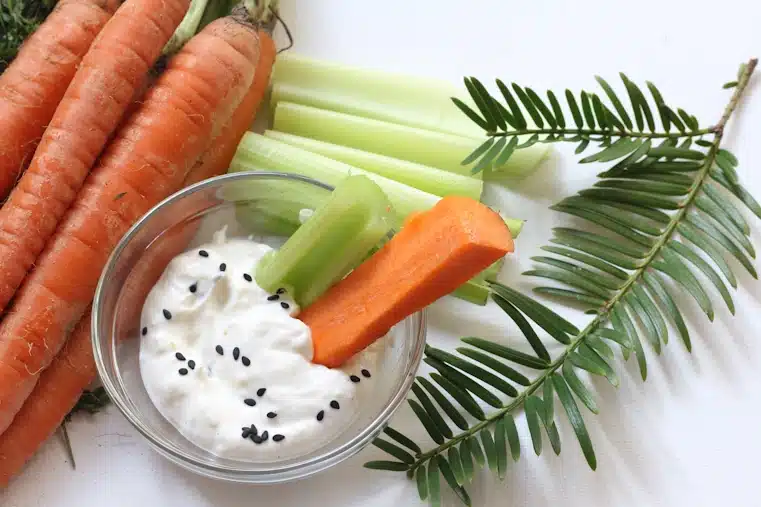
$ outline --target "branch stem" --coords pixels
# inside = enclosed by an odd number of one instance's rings
[[[534,129],[527,129],[507,131],[495,131],[487,132],[488,137],[510,137],[528,135],[546,135],[573,136],[592,136],[628,138],[661,139],[671,138],[676,139],[681,139],[689,137],[699,137],[716,133],[718,126],[711,127],[692,131],[680,132],[637,132],[625,130],[580,129],[554,129],[550,128]]]
[[[627,281],[618,291],[599,311],[589,324],[574,337],[562,353],[551,362],[549,366],[507,405],[491,414],[483,420],[429,451],[418,455],[414,463],[410,465],[410,470],[414,470],[433,457],[438,455],[465,439],[472,437],[482,430],[520,407],[526,398],[538,390],[549,377],[563,365],[568,355],[577,349],[589,335],[608,321],[611,309],[624,297],[628,294],[629,289],[634,285],[671,238],[700,191],[714,163],[723,135],[725,126],[737,107],[758,61],[752,58],[747,64],[738,80],[738,84],[718,123],[705,133],[711,133],[714,137],[708,152],[687,196],[683,199],[678,210],[672,216],[667,226],[642,262],[641,266],[632,272]],[[526,131],[516,135],[532,132]]]

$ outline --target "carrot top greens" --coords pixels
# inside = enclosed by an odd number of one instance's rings
[[[0,5],[0,74],[16,55],[25,38],[33,32],[52,10],[57,0],[4,0]]]

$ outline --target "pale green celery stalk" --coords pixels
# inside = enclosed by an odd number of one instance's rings
[[[162,54],[167,55],[171,55],[177,52],[189,39],[193,37],[198,29],[205,11],[210,0],[196,0],[192,0],[188,10],[185,16],[163,49]],[[211,0],[213,3],[217,0]]]
[[[486,281],[496,282],[499,274],[505,262],[505,258],[503,257],[494,263],[489,267],[486,270],[482,271],[483,276]]]
[[[355,174],[363,174],[379,185],[388,196],[401,221],[411,213],[431,208],[441,198],[409,186],[328,158],[249,131],[242,140],[229,169],[234,172],[261,169],[297,174],[309,177],[334,187],[346,177]]]
[[[363,175],[353,175],[342,180],[323,205],[317,208],[314,213],[280,248],[265,255],[258,264],[255,274],[256,282],[267,291],[273,293],[280,288],[286,288],[300,306],[306,307],[363,261],[371,250],[382,242],[395,227],[395,219],[389,199],[379,186]]]
[[[483,181],[478,179],[403,160],[313,139],[271,130],[266,130],[263,135],[286,143],[333,159],[397,181],[438,196],[457,195],[469,197],[479,201],[483,188]]]
[[[401,222],[413,212],[424,211],[434,206],[442,198],[404,184],[303,149],[290,145],[275,139],[251,132],[247,132],[241,141],[230,166],[230,172],[269,170],[302,175],[335,187],[340,181],[352,174],[363,174],[379,185],[389,198]],[[523,220],[502,217],[515,238],[523,227]]]
[[[289,53],[284,53],[278,57],[273,70],[273,88],[271,98],[273,104],[281,100],[433,131],[475,138],[483,138],[483,131],[454,106],[450,97],[457,97],[472,106],[469,96],[463,88],[444,81],[348,66],[333,62],[320,61]]]
[[[273,109],[278,102],[290,102],[362,117],[472,139],[471,151],[484,140],[484,132],[452,104],[451,98],[456,97],[476,109],[464,88],[440,80],[403,75],[348,66],[332,62],[319,61],[292,54],[280,55],[274,67],[273,84],[271,97]],[[533,171],[546,156],[550,148],[548,144],[538,144],[515,152],[506,165],[496,169],[491,173],[494,177],[507,176],[514,178],[524,177]],[[464,156],[452,162],[458,165]]]
[[[275,109],[273,130],[301,136],[418,163],[462,175],[473,176],[470,166],[462,166],[461,161],[481,144],[480,140],[431,131],[292,103],[280,101]],[[517,150],[509,160],[506,167],[498,171],[519,172],[536,166],[547,151]],[[482,178],[482,173],[478,173],[475,177]]]
[[[487,304],[490,292],[486,281],[482,273],[466,282],[453,291],[450,295],[451,295],[469,302],[475,304],[483,306]]]

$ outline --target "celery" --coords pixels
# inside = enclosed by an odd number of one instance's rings
[[[316,209],[312,217],[296,230],[280,249],[269,253],[261,260],[256,270],[255,277],[258,284],[272,294],[279,288],[284,287],[302,307],[306,307],[330,287],[346,275],[366,258],[369,251],[378,245],[392,231],[395,221],[389,200],[380,187],[365,176],[355,175],[342,180],[324,204]]]
[[[479,200],[483,189],[483,181],[478,179],[453,173],[411,162],[321,141],[276,131],[268,130],[263,135],[286,143],[333,159],[400,182],[438,196],[459,195]]]
[[[372,173],[354,167],[259,134],[247,132],[241,141],[230,166],[230,172],[265,170],[296,174],[308,177],[328,185],[335,186],[346,177],[355,174],[362,174],[374,181],[388,196],[400,221],[404,220],[412,212],[428,210],[439,201],[440,197]],[[518,237],[523,225],[523,220],[502,217],[514,237]],[[246,192],[244,183],[239,192]]]
[[[490,293],[488,286],[482,273],[468,281],[453,291],[450,295],[454,296],[474,304],[477,304],[483,306],[488,302],[488,297]]]
[[[379,185],[388,196],[399,218],[403,219],[411,213],[431,208],[441,198],[409,186],[302,149],[295,147],[274,139],[249,132],[242,139],[230,168],[234,172],[260,169],[277,171],[302,175],[332,186],[335,186],[346,177],[355,174],[365,175]]]
[[[440,80],[400,75],[382,71],[363,69],[330,62],[319,61],[292,54],[284,54],[279,57],[274,69],[273,85],[271,98],[273,106],[279,102],[290,102],[357,116],[471,139],[470,151],[484,141],[484,132],[453,105],[451,98],[456,97],[474,107],[470,98],[463,88]],[[497,169],[494,175],[504,175],[512,177],[522,177],[533,171],[548,153],[550,146],[538,144],[515,152],[513,158],[503,167]],[[421,162],[428,165],[447,169],[436,164]],[[464,156],[451,162],[459,164]],[[331,141],[337,144],[344,144],[338,141]]]
[[[272,99],[273,103],[281,100],[434,131],[468,137],[483,138],[483,131],[453,105],[450,97],[456,97],[472,105],[464,88],[439,80],[394,74],[388,72],[358,68],[331,62],[319,61],[288,53],[280,54],[274,67]]]
[[[459,163],[480,143],[469,139],[360,117],[286,102],[279,102],[275,109],[273,129],[287,133],[315,139],[418,163],[464,175],[471,175],[470,168]]]

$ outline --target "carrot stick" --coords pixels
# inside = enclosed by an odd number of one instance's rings
[[[23,44],[17,57],[0,76],[0,170],[0,199],[6,196],[29,161],[44,131],[74,76],[83,57],[100,31],[117,8],[117,0],[62,0],[44,22]]]
[[[30,402],[25,404],[0,440],[0,487],[4,487],[41,445],[60,425],[65,417],[74,406],[84,390],[97,376],[90,337],[90,311],[79,323],[57,358],[41,376]]]
[[[105,25],[84,58],[47,128],[28,168],[0,211],[0,312],[5,308],[74,199],[109,137],[116,128],[148,70],[159,56],[164,45],[182,19],[190,0],[127,0]]]
[[[82,392],[97,377],[92,353],[90,329],[90,315],[89,310],[77,326],[63,348],[43,373],[33,391],[6,431],[0,437],[0,487],[4,486],[17,474],[45,440],[59,427],[63,419],[76,403]],[[203,163],[197,163],[182,183],[184,187],[225,172],[238,141],[251,123],[256,110],[262,100],[268,84],[275,56],[274,43],[267,32],[260,30],[260,57],[253,82],[245,97],[219,136],[203,156]],[[126,320],[137,325],[140,312],[145,296],[161,274],[170,260],[185,248],[197,229],[189,226],[177,232],[177,237],[169,238],[147,252],[135,267],[126,282],[124,288],[126,301],[134,301],[134,305],[127,303],[125,307],[128,311],[134,307],[135,313]],[[225,151],[220,146],[228,146]]]
[[[166,70],[147,94],[144,102],[111,143],[16,297],[13,307],[0,326],[0,433],[6,429],[35,384],[40,372],[47,367],[91,302],[100,273],[112,249],[129,227],[154,205],[177,189],[204,150],[230,117],[252,83],[259,52],[257,31],[252,27],[230,17],[213,22],[196,36],[170,61]]]

